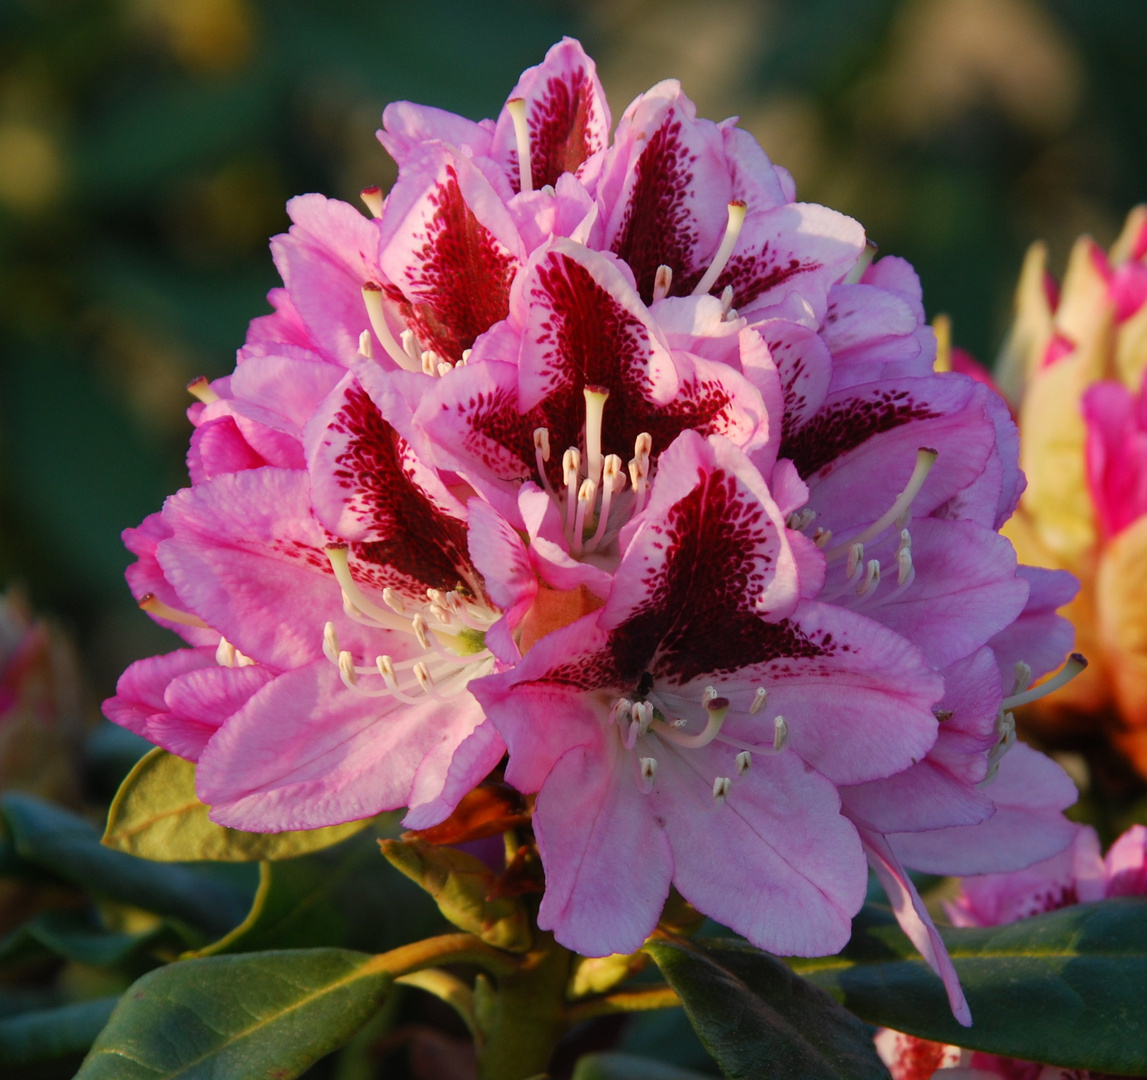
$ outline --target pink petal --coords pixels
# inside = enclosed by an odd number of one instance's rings
[[[1029,665],[1037,679],[1059,667],[1074,643],[1074,628],[1068,619],[1056,614],[1057,610],[1071,601],[1079,590],[1079,581],[1067,572],[1019,565],[1017,575],[1029,583],[1029,596],[1024,608],[1016,620],[992,638],[990,644],[997,657],[1004,680],[1013,679],[1016,662],[1022,661]]]
[[[383,129],[377,132],[378,140],[400,167],[423,144],[430,141],[440,141],[461,149],[469,149],[475,154],[486,155],[490,152],[491,133],[489,128],[444,110],[406,101],[388,103],[382,115]]]
[[[508,99],[524,99],[530,138],[530,160],[532,183],[535,190],[556,183],[562,174],[575,172],[588,157],[605,147],[609,137],[610,113],[594,64],[576,40],[567,37],[550,49],[542,64],[524,71]],[[513,123],[508,111],[503,109],[494,131],[490,156],[506,164],[508,177],[514,192],[519,191],[518,158]]]
[[[361,295],[362,286],[369,281],[378,282],[382,276],[378,261],[379,232],[377,223],[367,218],[350,205],[314,193],[293,198],[287,206],[294,223],[289,233],[272,239],[272,253],[293,304],[312,338],[327,359],[349,367],[358,354],[360,334],[371,327]],[[372,331],[374,354],[381,357],[386,353]]]
[[[947,949],[917,891],[884,836],[867,830],[860,831],[871,865],[889,898],[898,921],[906,934],[924,958],[943,980],[954,1017],[964,1027],[972,1026],[972,1017]]]
[[[552,930],[559,942],[582,955],[597,956],[636,951],[656,925],[668,892],[674,864],[666,837],[656,821],[653,810],[630,774],[632,763],[615,739],[599,735],[594,745],[574,747],[561,757],[548,777],[535,806],[534,825],[546,875],[546,889],[538,915],[539,928]]]
[[[1055,762],[1022,743],[1017,743],[1003,756],[996,779],[979,789],[993,800],[997,810],[991,818],[979,825],[953,827],[927,832],[898,833],[887,838],[907,866],[929,873],[961,875],[1011,871],[1059,853],[1073,840],[1075,825],[1062,816],[1062,810],[1076,801],[1078,795],[1072,782]]]
[[[1135,825],[1122,834],[1110,848],[1104,861],[1104,872],[1107,896],[1147,896],[1147,829],[1142,825]]]
[[[796,754],[754,755],[750,772],[735,779],[723,806],[712,805],[711,778],[704,768],[736,777],[732,751],[724,747],[720,753],[707,752],[700,775],[684,764],[663,762],[657,778],[674,766],[674,784],[658,784],[648,798],[672,845],[675,885],[689,902],[761,948],[784,955],[826,955],[840,951],[851,936],[851,919],[863,902],[866,882],[865,861],[854,827],[839,814],[840,801],[832,783],[808,769]]]
[[[155,714],[147,722],[146,735],[149,740],[188,760],[197,761],[207,742],[227,718],[236,711],[258,690],[274,677],[272,672],[261,666],[228,667],[210,666],[175,677],[165,690],[164,699],[167,711]]]
[[[368,817],[409,803],[413,778],[429,757],[447,760],[481,721],[481,711],[468,695],[444,703],[428,699],[424,705],[406,705],[389,698],[366,698],[344,687],[334,666],[324,659],[279,676],[254,695],[217,733],[203,752],[197,771],[197,793],[212,809],[212,821],[256,832],[310,829]],[[467,777],[473,787],[485,774]]]
[[[504,203],[474,163],[442,144],[432,143],[417,149],[407,161],[388,199],[380,246],[380,264],[393,285],[385,290],[424,349],[434,350],[442,360],[455,364],[478,336],[508,315],[510,283],[525,254],[519,236]]]
[[[202,424],[192,433],[187,460],[189,475],[193,484],[200,483],[222,474],[261,467],[269,463],[244,438],[232,416],[223,416]]]
[[[117,682],[116,695],[102,702],[102,710],[108,719],[140,735],[144,735],[148,718],[154,714],[166,711],[165,692],[172,680],[185,673],[216,665],[215,647],[189,649],[179,649],[169,653],[136,661],[125,670]]]

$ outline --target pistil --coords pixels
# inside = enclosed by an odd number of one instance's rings
[[[601,478],[602,458],[602,425],[604,408],[609,395],[608,387],[587,385],[583,392],[586,406],[585,439],[587,459],[587,477],[596,484]]]
[[[383,209],[383,199],[381,188],[376,185],[372,185],[365,188],[361,191],[360,196],[373,218],[381,218]]]
[[[532,178],[532,169],[530,157],[530,143],[526,100],[519,98],[508,100],[505,106],[511,117],[514,128],[518,160],[520,191],[526,193],[533,191]]]
[[[219,396],[210,385],[206,376],[199,376],[187,384],[187,390],[202,403],[209,405],[216,401],[221,400]]]
[[[1035,687],[1005,698],[1001,704],[1001,709],[1007,711],[1043,698],[1070,682],[1089,665],[1083,654],[1076,652],[1070,655],[1066,664],[1056,675]]]
[[[410,371],[420,370],[419,366],[414,363],[409,355],[399,346],[390,329],[386,319],[382,296],[382,288],[377,282],[366,282],[362,287],[362,294],[369,321],[376,336],[394,362],[404,369]]]
[[[734,200],[728,203],[728,217],[724,235],[712,262],[704,275],[691,292],[693,296],[706,295],[713,287],[728,263],[738,240],[746,216],[746,203],[740,200]]]

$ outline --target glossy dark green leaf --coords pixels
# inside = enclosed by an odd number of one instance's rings
[[[115,996],[25,1013],[0,1020],[0,1066],[15,1066],[56,1059],[85,1053],[107,1022],[118,1000]]]
[[[129,962],[152,949],[165,945],[174,950],[182,949],[183,943],[169,926],[162,924],[142,933],[128,933],[108,930],[97,926],[87,911],[48,911],[34,917],[0,941],[0,964],[51,955],[96,967],[116,967]]]
[[[340,944],[345,920],[332,895],[332,889],[343,875],[325,860],[303,858],[279,863],[263,863],[260,867],[260,884],[247,917],[227,935],[195,953],[204,956],[273,949],[298,948]]]
[[[889,912],[866,907],[855,923],[852,942],[840,957],[793,961],[793,967],[864,1019],[926,1038],[1013,1057],[1124,1075],[1147,1075],[1147,900],[1128,898],[1075,906],[1000,927],[941,930],[971,1008],[974,1026],[962,1029],[953,1019],[941,984],[896,926]]]
[[[159,864],[102,847],[99,832],[90,822],[60,807],[28,796],[13,794],[0,799],[0,811],[18,857],[85,890],[131,904],[159,914],[171,916],[216,933],[224,933],[240,922],[249,908],[250,894],[240,887],[213,874],[174,864]]]
[[[645,946],[683,1003],[687,1015],[708,1051],[728,1078],[744,1080],[776,1076],[791,1080],[888,1080],[888,1072],[878,1058],[866,1027],[819,989],[796,976],[783,962],[740,941],[713,939],[697,942],[658,940]]]
[[[337,949],[290,950],[204,958],[175,963],[145,975],[127,991],[76,1076],[76,1080],[247,1080],[255,1076],[288,1080],[348,1040],[379,1006],[391,984],[391,976],[369,955]]]
[[[599,1053],[582,1056],[576,1064],[571,1080],[708,1080],[705,1074],[679,1068],[664,1062],[622,1053]]]

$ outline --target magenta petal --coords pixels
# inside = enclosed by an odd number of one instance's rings
[[[480,335],[508,315],[510,283],[524,255],[520,238],[503,201],[473,162],[442,144],[430,143],[418,149],[406,162],[389,196],[380,243],[379,262],[392,284],[386,291],[424,348],[455,364]]]
[[[380,142],[400,167],[413,152],[424,143],[430,141],[441,141],[459,148],[469,148],[474,154],[487,155],[490,149],[491,133],[488,127],[441,109],[405,101],[389,103],[382,114],[383,130],[376,132]]]
[[[1104,870],[1107,896],[1147,896],[1147,826],[1135,825],[1122,834],[1109,849],[1104,861]]]
[[[200,483],[222,474],[261,467],[268,464],[265,458],[250,446],[240,431],[233,417],[223,416],[204,423],[197,427],[191,437],[187,461],[190,478],[193,484]]]
[[[450,815],[463,797],[477,786],[494,768],[506,753],[505,744],[493,723],[476,710],[472,699],[466,694],[462,709],[476,726],[459,741],[456,733],[426,756],[415,774],[408,802],[408,811],[402,822],[409,829],[422,829],[438,824]],[[451,717],[455,725],[465,717]]]
[[[371,327],[361,293],[363,284],[381,279],[377,255],[379,239],[378,225],[347,204],[312,193],[294,198],[287,205],[294,224],[289,233],[272,239],[272,251],[290,297],[310,335],[328,359],[348,367],[358,354],[359,336]],[[376,356],[386,355],[381,343],[372,336]]]
[[[446,702],[403,705],[390,698],[366,698],[344,687],[334,666],[323,659],[279,676],[254,695],[218,732],[202,754],[197,771],[197,793],[212,809],[211,818],[221,824],[256,832],[317,828],[370,816],[408,804],[413,778],[429,757],[446,760],[481,721],[481,711],[468,695]],[[470,776],[471,786],[483,776]]]
[[[734,254],[713,288],[719,294],[728,284],[734,288],[733,303],[738,312],[751,320],[762,317],[768,310],[784,303],[789,294],[798,294],[819,319],[826,312],[829,287],[850,270],[865,247],[864,229],[851,218],[815,204],[792,203],[747,216]]]
[[[274,677],[272,672],[262,666],[226,667],[213,665],[177,677],[168,685],[164,698],[168,711],[154,715],[147,721],[146,738],[173,753],[192,761],[197,761],[208,741],[227,718],[236,711],[258,690]]]
[[[1079,581],[1068,572],[1019,565],[1017,575],[1029,584],[1029,597],[1023,610],[1014,622],[993,637],[990,644],[996,654],[1003,677],[1009,680],[1013,677],[1016,663],[1022,661],[1029,665],[1036,680],[1059,667],[1072,647],[1074,640],[1074,628],[1070,621],[1055,613],[1074,598],[1079,588]]]
[[[576,40],[567,37],[550,49],[542,64],[526,70],[508,98],[524,100],[529,131],[531,176],[534,189],[556,184],[563,173],[576,172],[583,162],[607,144],[610,125],[610,113],[594,64]],[[514,126],[508,110],[503,109],[493,134],[490,156],[506,164],[507,174],[514,191],[519,191],[519,169]]]
[[[674,884],[689,902],[761,948],[784,955],[827,955],[843,949],[851,933],[851,919],[863,902],[866,882],[865,861],[855,828],[839,814],[840,801],[832,783],[808,769],[794,753],[755,756],[749,773],[734,780],[724,806],[713,806],[710,777],[694,774],[689,765],[663,762],[662,769],[674,767],[693,788],[693,798],[670,786],[647,797],[664,823],[673,850]],[[734,775],[731,751],[724,747],[720,753],[708,752],[703,768]]]
[[[125,670],[117,682],[116,695],[104,701],[102,707],[105,717],[139,735],[144,735],[148,718],[158,712],[166,711],[165,692],[173,679],[188,672],[215,665],[215,648],[178,649],[173,652],[136,661]]]
[[[669,844],[646,797],[641,794],[631,774],[632,762],[614,739],[599,735],[594,744],[572,748],[556,763],[536,801],[534,824],[546,874],[546,889],[538,915],[538,927],[552,930],[558,942],[583,955],[598,956],[636,951],[655,927],[668,892],[674,865]]]
[[[1062,815],[1062,810],[1076,801],[1078,794],[1071,780],[1055,762],[1022,743],[1016,743],[1001,760],[997,777],[981,789],[994,803],[997,811],[981,825],[960,826],[927,832],[896,833],[887,839],[907,866],[929,873],[961,875],[1012,871],[1059,853],[1071,842],[1076,826]]]
[[[972,1017],[949,954],[915,887],[884,837],[877,833],[862,830],[862,836],[872,867],[889,897],[894,912],[903,930],[928,963],[942,977],[953,1014],[962,1027],[972,1026]]]

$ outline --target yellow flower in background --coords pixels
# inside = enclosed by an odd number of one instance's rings
[[[1033,244],[1025,260],[1016,295],[1016,316],[997,374],[999,387],[1014,409],[1021,432],[1020,461],[1029,481],[1017,513],[1004,529],[1023,562],[1071,571],[1082,581],[1079,595],[1066,610],[1077,630],[1076,647],[1092,661],[1090,668],[1050,700],[1031,707],[1026,720],[1045,736],[1093,730],[1099,722],[1140,773],[1147,776],[1147,397],[1144,393],[1144,372],[1147,367],[1147,207],[1134,209],[1120,237],[1107,253],[1086,236],[1075,243],[1061,289],[1047,272],[1045,245]]]

